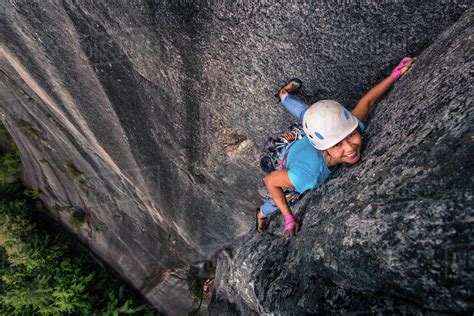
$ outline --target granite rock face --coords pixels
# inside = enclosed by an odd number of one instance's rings
[[[364,137],[366,144],[361,162],[354,166],[340,168],[326,184],[306,197],[295,211],[305,224],[299,236],[287,239],[281,236],[282,225],[276,217],[269,233],[249,235],[238,246],[222,253],[219,259],[211,315],[229,312],[247,314],[277,313],[294,315],[315,314],[322,315],[330,313],[355,315],[376,313],[403,314],[420,314],[440,312],[472,312],[474,275],[472,265],[474,164],[472,159],[474,151],[472,69],[472,37],[474,13],[472,9],[457,23],[444,33],[420,55],[410,71],[376,107],[371,116]]]
[[[46,1],[7,1],[0,3],[0,87],[2,120],[19,147],[24,168],[23,179],[29,187],[43,191],[43,199],[53,215],[71,229],[101,259],[120,274],[163,313],[182,314],[192,310],[190,275],[224,248],[230,259],[220,259],[213,307],[236,312],[329,310],[334,305],[344,309],[345,303],[332,299],[321,305],[314,303],[340,292],[342,301],[381,302],[406,299],[436,310],[466,310],[466,295],[470,295],[465,266],[454,265],[449,269],[435,258],[458,258],[469,240],[470,192],[465,190],[473,185],[469,157],[473,139],[468,130],[469,75],[465,54],[469,16],[432,43],[468,9],[467,1],[357,1],[270,3],[176,1]],[[253,208],[261,202],[262,175],[258,168],[259,150],[267,136],[286,128],[291,118],[272,98],[278,87],[290,77],[299,76],[304,83],[303,96],[310,102],[331,97],[351,108],[370,87],[387,75],[404,55],[421,53],[416,66],[379,105],[371,118],[363,160],[359,165],[339,171],[326,185],[307,197],[297,213],[306,223],[300,237],[286,242],[271,235],[253,236]],[[85,213],[86,220],[79,228],[70,224],[71,217],[78,212]],[[291,293],[295,301],[281,300]]]

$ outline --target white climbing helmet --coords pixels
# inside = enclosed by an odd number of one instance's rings
[[[308,108],[303,117],[303,129],[312,145],[320,150],[325,150],[333,146],[342,140],[358,127],[358,123],[354,115],[337,102],[332,100],[323,100],[315,103]]]

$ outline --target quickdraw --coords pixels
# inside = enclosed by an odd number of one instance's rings
[[[294,124],[289,127],[289,130],[282,133],[273,138],[274,137],[269,137],[265,143],[263,151],[264,155],[260,158],[260,165],[263,171],[267,174],[275,170],[280,170],[286,168],[286,159],[290,148],[294,141],[301,139],[305,135],[303,130],[301,124]]]

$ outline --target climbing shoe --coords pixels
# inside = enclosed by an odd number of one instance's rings
[[[280,93],[282,90],[286,90],[289,94],[293,94],[297,92],[302,86],[302,82],[301,80],[297,78],[293,78],[287,83],[279,89],[275,96],[278,100],[279,102],[281,101],[280,97]]]
[[[256,228],[259,233],[263,233],[266,229],[267,231],[268,226],[267,217],[259,218],[260,208],[257,208],[256,211]]]

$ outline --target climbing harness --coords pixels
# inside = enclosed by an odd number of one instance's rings
[[[293,145],[294,141],[301,139],[305,135],[302,126],[299,124],[294,124],[289,127],[289,130],[279,134],[275,137],[269,137],[265,143],[263,151],[264,155],[260,158],[260,165],[263,171],[267,174],[275,170],[280,170],[286,168],[286,160],[290,147]]]
[[[269,137],[265,143],[263,150],[263,154],[260,160],[260,166],[263,172],[267,174],[271,173],[272,171],[286,169],[286,162],[290,148],[295,142],[305,136],[305,134],[301,124],[294,124],[290,126],[288,130],[273,137]],[[305,193],[299,193],[291,189],[285,189],[284,192],[286,199],[289,205],[292,206],[302,199]]]

